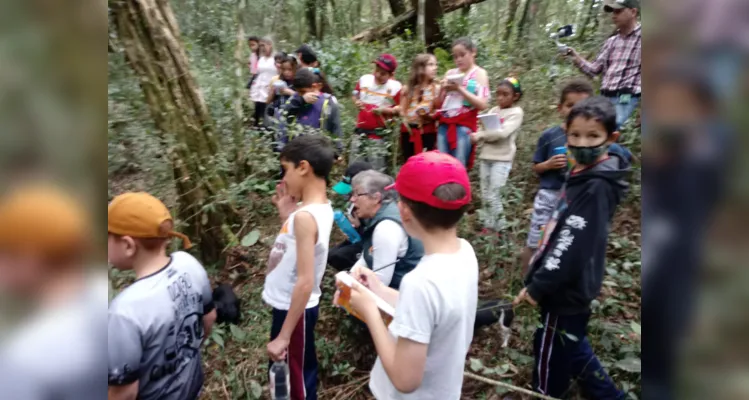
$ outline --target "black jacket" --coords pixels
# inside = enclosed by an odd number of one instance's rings
[[[547,227],[549,231],[531,262],[531,268],[525,282],[528,293],[546,311],[562,315],[570,315],[588,312],[591,301],[600,294],[605,268],[605,260],[610,222],[617,206],[623,199],[629,186],[626,180],[631,172],[629,163],[623,158],[611,153],[609,158],[591,168],[570,176],[565,185],[561,199]]]

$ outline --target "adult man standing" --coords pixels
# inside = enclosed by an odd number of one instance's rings
[[[640,0],[607,0],[603,10],[612,15],[612,19],[617,29],[616,34],[610,37],[605,43],[594,61],[587,61],[573,49],[569,49],[568,54],[581,71],[590,76],[602,75],[601,94],[610,99],[616,108],[617,116],[617,129],[623,125],[635,110],[640,101],[641,95],[641,45],[642,41],[641,26],[637,19],[640,12]]]

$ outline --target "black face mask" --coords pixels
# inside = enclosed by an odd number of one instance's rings
[[[568,144],[568,148],[571,154],[577,163],[581,165],[589,165],[594,164],[601,155],[606,152],[609,146],[608,142],[604,141],[603,143],[597,146],[586,147],[580,146],[573,146]]]

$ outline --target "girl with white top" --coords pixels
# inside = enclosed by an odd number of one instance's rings
[[[255,126],[260,127],[263,123],[263,119],[270,90],[270,83],[273,77],[277,75],[278,73],[273,55],[273,43],[271,39],[267,38],[263,38],[260,42],[259,47],[259,58],[257,62],[257,69],[255,77],[250,90],[250,100],[254,102],[255,108],[254,114]]]
[[[507,181],[516,151],[516,139],[522,123],[524,114],[522,108],[516,105],[522,95],[520,84],[516,78],[506,78],[499,83],[496,92],[497,106],[491,109],[488,114],[497,114],[501,123],[498,129],[483,129],[471,135],[471,143],[482,145],[478,156],[480,165],[480,180],[483,208],[482,218],[484,227],[481,234],[487,234],[499,232],[504,228],[506,223],[503,214],[503,206],[500,191]]]

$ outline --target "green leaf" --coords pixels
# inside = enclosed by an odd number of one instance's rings
[[[477,372],[483,370],[484,368],[482,361],[479,359],[473,358],[469,358],[470,364],[470,368],[475,372]]]
[[[630,326],[634,332],[638,334],[639,335],[641,335],[641,325],[634,321],[633,320],[630,324]]]
[[[211,336],[211,339],[218,345],[222,348],[224,348],[225,344],[222,336],[218,334],[215,334]]]
[[[241,245],[247,247],[253,246],[253,245],[257,243],[260,237],[260,232],[257,230],[253,230],[243,237],[241,241]]]
[[[250,388],[251,394],[253,399],[260,399],[262,395],[262,386],[256,381],[251,379],[250,384]]]
[[[641,373],[642,369],[641,364],[641,359],[634,357],[625,359],[616,362],[615,367],[628,372],[637,373]]]
[[[246,337],[246,333],[242,329],[235,325],[230,325],[230,330],[233,337],[238,341],[244,341]]]

